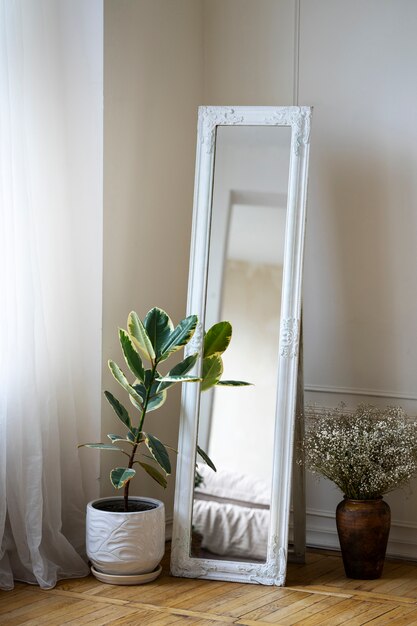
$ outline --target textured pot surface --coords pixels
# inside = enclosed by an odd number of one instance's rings
[[[336,512],[336,520],[345,571],[348,577],[356,579],[375,579],[380,577],[382,573],[390,528],[391,517],[389,505],[381,498],[373,500],[353,500],[346,498],[338,506]]]
[[[161,501],[149,498],[138,498],[132,497],[128,500],[140,501],[150,505],[155,505],[153,509],[141,511],[121,512],[101,510],[95,507],[104,503],[114,503],[123,499],[114,497],[95,500],[87,504],[86,539],[87,554],[95,569],[108,574],[120,574],[124,575],[149,573],[153,571],[161,561],[165,548],[165,514],[164,505]]]

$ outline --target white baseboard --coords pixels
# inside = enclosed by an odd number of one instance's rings
[[[364,396],[370,398],[384,398],[397,401],[400,400],[406,400],[417,401],[417,396],[415,393],[407,392],[398,392],[390,390],[379,389],[379,390],[374,389],[342,387],[319,385],[314,385],[305,384],[304,389],[305,392],[339,395],[354,396]]]
[[[165,525],[165,537],[166,541],[170,541],[172,538],[173,523],[173,519],[171,516],[170,518],[166,518]]]
[[[335,513],[330,511],[322,511],[309,509],[307,511],[306,528],[307,526],[306,539],[307,546],[328,549],[340,549],[335,520]],[[392,520],[390,533],[387,550],[387,557],[402,558],[417,561],[417,524]]]

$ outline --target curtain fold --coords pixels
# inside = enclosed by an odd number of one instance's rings
[[[84,524],[86,500],[98,494],[98,459],[79,459],[77,444],[100,436],[102,209],[102,105],[103,13],[102,0],[36,0],[0,0],[0,393],[0,589],[12,589],[16,579],[52,588],[60,578],[79,577],[89,574],[84,552]]]

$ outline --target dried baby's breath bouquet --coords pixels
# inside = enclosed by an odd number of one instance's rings
[[[347,498],[364,500],[377,498],[397,488],[405,485],[417,472],[417,420],[408,417],[400,407],[390,407],[383,409],[370,405],[361,404],[353,413],[346,412],[344,404],[332,411],[313,416],[309,419],[304,440],[305,463],[312,472],[326,477],[335,483]]]

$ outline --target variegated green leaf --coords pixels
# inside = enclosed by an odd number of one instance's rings
[[[164,488],[168,487],[167,486],[167,481],[165,477],[154,467],[153,466],[143,462],[138,461],[138,464],[158,483]]]
[[[140,382],[136,382],[132,386],[136,393],[140,398],[140,405],[143,405],[146,399],[146,387],[142,384]]]
[[[107,436],[113,443],[116,442],[126,442],[130,444],[132,443],[132,442],[129,437],[132,433],[129,432],[126,436],[111,433],[107,434]]]
[[[105,391],[104,394],[114,410],[116,414],[129,430],[132,430],[132,425],[130,417],[126,409],[109,391]]]
[[[219,381],[223,372],[223,364],[221,356],[219,354],[215,354],[210,356],[203,358],[202,379],[201,390],[204,391],[216,385]]]
[[[191,315],[181,321],[171,333],[169,337],[162,347],[161,352],[161,361],[166,359],[173,353],[180,349],[187,344],[193,335],[198,322],[198,317],[195,315]]]
[[[197,445],[197,452],[201,457],[213,471],[217,472],[217,470],[214,464],[206,452],[203,450]]]
[[[253,385],[253,383],[245,382],[246,381],[228,380],[221,380],[216,383],[217,386],[249,386]]]
[[[111,360],[109,360],[108,363],[110,369],[114,377],[121,386],[130,394],[137,404],[141,406],[142,402],[142,398],[136,391],[134,387],[130,385],[124,374],[117,364]]]
[[[157,392],[168,388],[177,382],[185,382],[186,378],[184,376],[195,364],[200,354],[196,353],[187,357],[171,369],[166,376],[162,377],[158,376],[157,381],[159,381],[159,384],[157,388]],[[186,380],[194,380],[196,381],[200,379],[192,377]],[[180,381],[179,377],[184,378]]]
[[[126,362],[130,370],[136,377],[136,378],[142,382],[144,382],[145,373],[141,358],[139,354],[135,348],[127,332],[123,329],[119,329],[119,338],[121,346],[124,356]]]
[[[215,354],[222,354],[227,348],[231,340],[232,334],[232,325],[227,321],[221,321],[210,328],[205,335],[204,340],[204,349],[203,356],[208,357]]]
[[[155,353],[150,339],[140,319],[136,313],[133,311],[129,314],[128,321],[128,327],[130,336],[133,343],[142,356],[150,361],[155,360]]]
[[[153,378],[154,377],[158,377],[161,375],[156,371],[154,374],[152,369],[145,369],[145,378],[144,382],[136,381],[132,386],[141,399],[141,403],[144,404],[146,400],[147,391],[150,387],[150,393],[151,395],[156,392],[156,388],[157,384]]]
[[[180,382],[198,382],[202,380],[202,379],[196,376],[188,375],[176,375],[178,376],[172,375],[174,376],[167,375],[157,380],[164,384],[167,384],[166,388],[172,385],[173,384]]]
[[[143,410],[142,404],[140,404],[134,400],[135,399],[131,396],[129,396],[130,401],[135,408],[140,412],[144,411]]]
[[[123,488],[127,482],[135,476],[136,472],[134,469],[122,467],[117,467],[112,469],[110,473],[110,479],[113,486],[117,489]]]
[[[127,433],[127,437],[131,443],[140,443],[145,440],[141,432],[138,439],[138,428],[133,428],[132,431]]]
[[[164,445],[159,439],[152,435],[146,432],[145,437],[145,442],[147,446],[155,460],[165,472],[168,476],[171,472],[171,466],[170,461],[167,450]]]
[[[158,392],[159,382],[156,381],[152,382],[152,370],[146,370],[145,375],[145,384],[137,384],[133,385],[134,389],[139,395],[142,399],[144,405],[147,393],[147,389],[150,387],[149,399],[147,406],[147,411],[153,411],[163,405],[166,400],[167,396],[167,392],[163,390],[159,391]],[[155,375],[158,379],[160,375],[157,371]]]
[[[161,407],[165,402],[167,398],[167,391],[163,390],[163,391],[156,393],[152,396],[150,398],[147,407],[147,411],[153,411]]]
[[[96,443],[88,443],[84,444],[81,444],[77,447],[85,447],[98,449],[107,450],[113,450],[121,452],[125,452],[122,448],[114,447],[116,446],[110,444]]]
[[[144,320],[144,326],[154,349],[157,360],[161,355],[162,348],[168,339],[174,329],[174,325],[166,312],[159,308],[155,307],[149,311]]]

